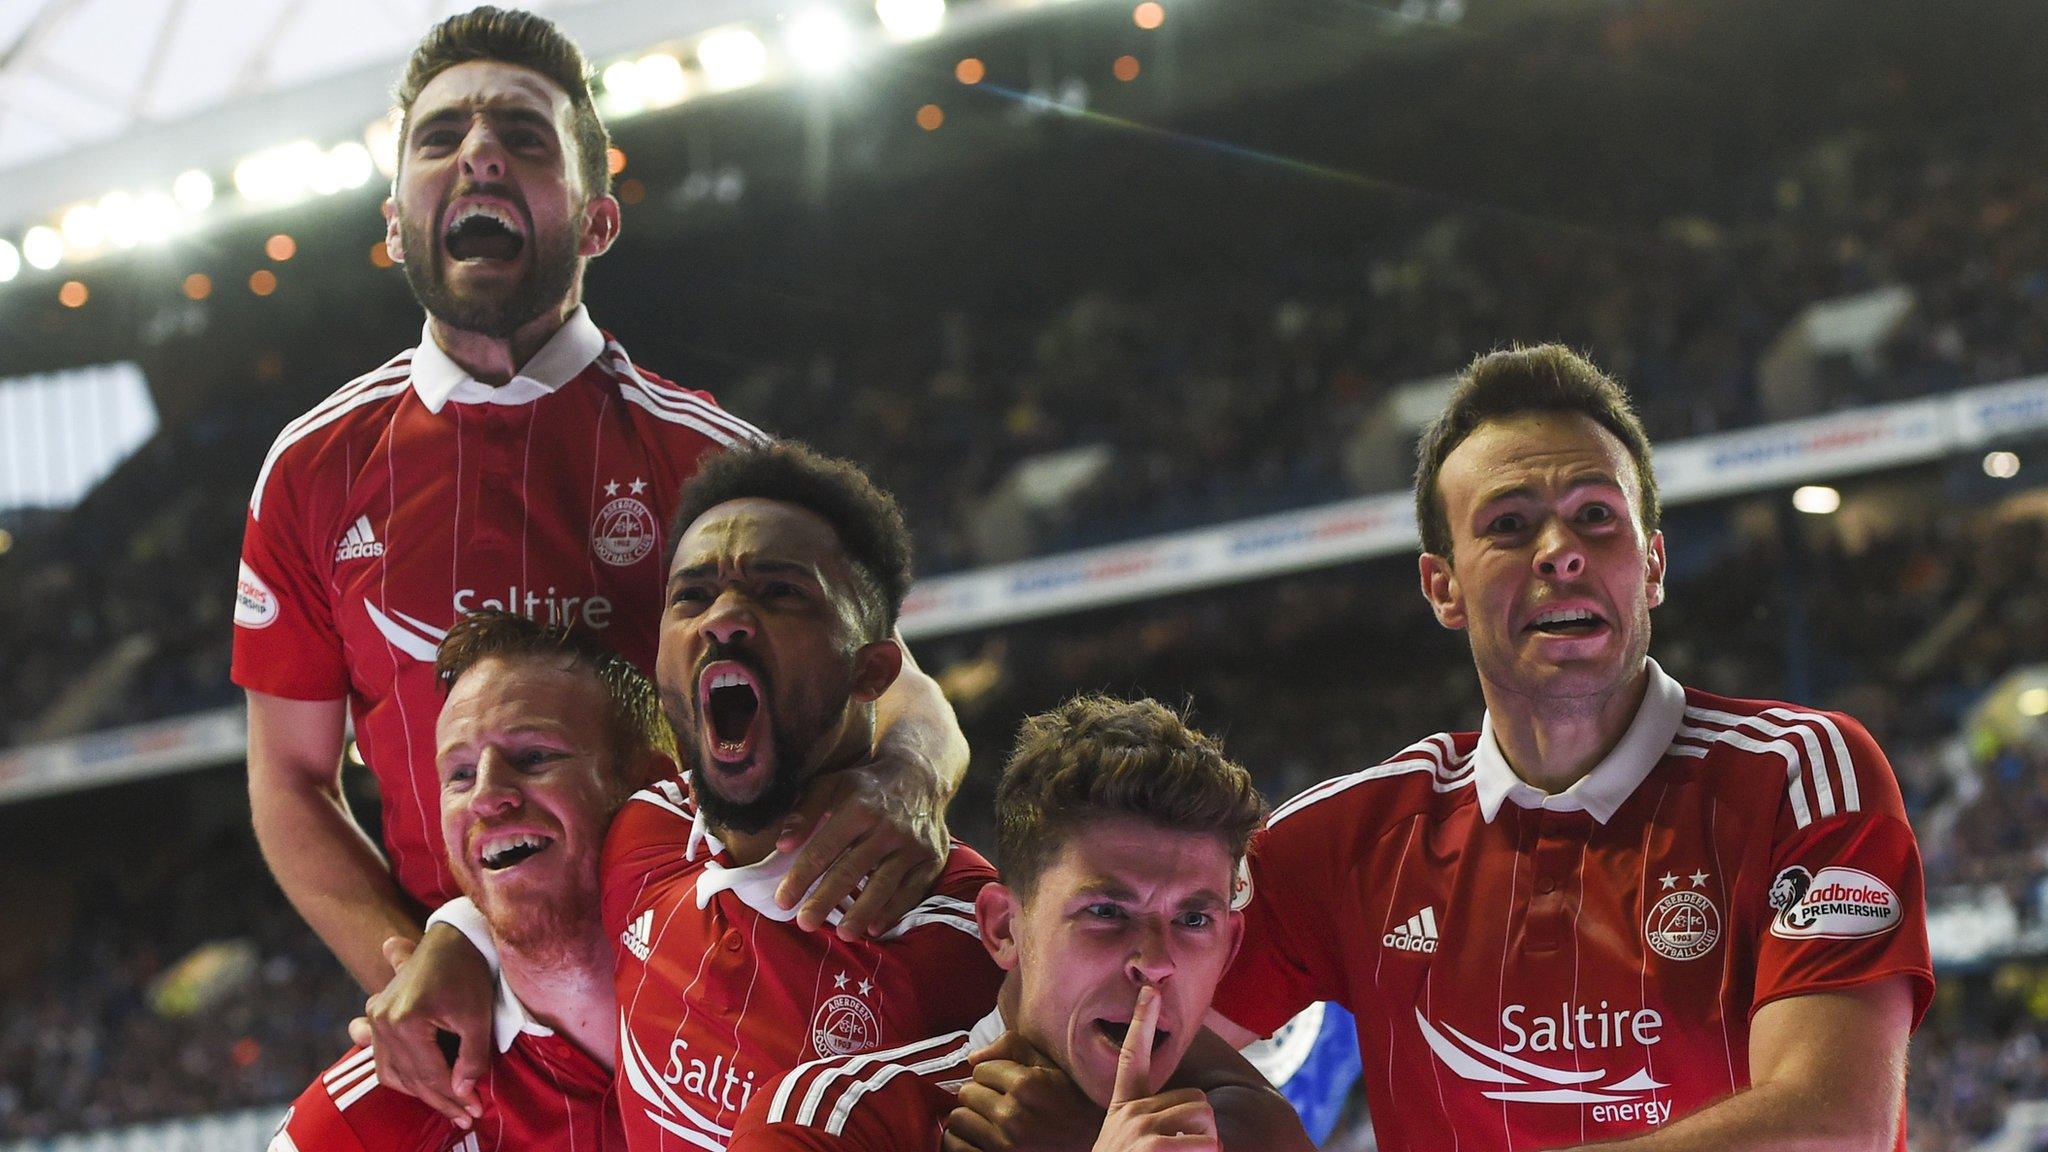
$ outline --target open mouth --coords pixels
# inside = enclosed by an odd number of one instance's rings
[[[1583,608],[1549,610],[1539,615],[1528,625],[1527,630],[1547,635],[1565,637],[1584,637],[1596,634],[1607,627],[1606,621],[1592,610]]]
[[[550,847],[553,841],[546,837],[533,833],[520,833],[486,840],[479,853],[479,862],[485,870],[495,872],[513,867]]]
[[[454,215],[444,234],[444,244],[450,256],[458,262],[484,261],[508,261],[516,259],[524,247],[525,239],[521,224],[509,209],[495,204],[477,203],[464,206]]]
[[[754,673],[736,661],[726,660],[709,665],[699,677],[699,701],[705,742],[713,760],[722,764],[738,765],[750,761],[759,742],[759,729],[764,713],[760,688]]]
[[[1130,1021],[1115,1021],[1104,1019],[1096,1019],[1095,1026],[1114,1046],[1121,1050],[1129,1031]],[[1159,1051],[1170,1037],[1171,1033],[1164,1029],[1155,1029],[1152,1046],[1155,1053]]]

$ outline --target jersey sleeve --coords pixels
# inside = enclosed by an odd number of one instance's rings
[[[1244,940],[1232,965],[1218,987],[1211,1007],[1235,1024],[1266,1038],[1314,1001],[1346,999],[1342,967],[1328,920],[1342,906],[1326,891],[1334,879],[1347,873],[1329,845],[1349,842],[1329,825],[1332,805],[1290,812],[1284,805],[1254,839],[1246,859],[1251,889],[1244,910]]]
[[[950,1095],[941,1093],[903,1066],[889,1066],[828,1085],[828,1091],[814,1102],[795,1096],[783,1099],[784,1081],[820,1066],[813,1064],[790,1071],[757,1094],[736,1123],[726,1152],[938,1152],[941,1146],[942,1118],[951,1107]],[[796,1087],[808,1086],[816,1081],[801,1080]]]
[[[630,797],[614,819],[607,834],[601,863],[602,919],[607,934],[615,937],[625,929],[632,908],[646,887],[671,872],[689,866],[686,855],[694,820],[680,774],[657,782]]]
[[[1752,1011],[1775,999],[1851,987],[1902,974],[1912,987],[1915,1028],[1932,1000],[1934,982],[1927,934],[1924,880],[1920,855],[1891,766],[1868,733],[1854,719],[1837,714],[1812,714],[1809,721],[1821,754],[1809,754],[1791,780],[1779,816],[1769,894],[1770,912],[1759,942],[1759,961]]]
[[[349,677],[337,624],[307,520],[298,478],[288,470],[298,457],[286,454],[261,476],[247,512],[235,597],[232,678],[239,685],[258,692],[300,700],[332,700],[348,695]]]
[[[905,1040],[968,1029],[994,1006],[1004,975],[982,943],[973,905],[981,887],[997,878],[994,869],[974,851],[956,844],[945,869],[926,899],[912,908],[892,931],[911,954],[898,968],[906,982],[904,992],[916,1006],[915,1013],[903,1020]],[[944,980],[915,979],[918,974],[945,973]]]
[[[442,1152],[462,1133],[425,1103],[377,1084],[371,1052],[356,1048],[300,1094],[290,1107],[267,1152]]]

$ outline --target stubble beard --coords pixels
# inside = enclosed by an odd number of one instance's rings
[[[426,258],[410,257],[402,265],[408,283],[421,307],[446,326],[493,339],[508,339],[533,321],[565,304],[575,285],[579,263],[573,235],[530,236],[531,256],[527,268],[511,288],[478,296],[460,296],[447,281],[448,253],[428,222],[401,220],[401,232],[406,253],[427,253]]]

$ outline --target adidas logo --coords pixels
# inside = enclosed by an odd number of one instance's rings
[[[643,962],[647,960],[651,950],[651,935],[653,916],[651,907],[630,923],[621,935],[621,944],[637,958]]]
[[[1427,906],[1401,925],[1397,926],[1383,937],[1383,945],[1400,951],[1424,953],[1434,953],[1439,947],[1439,932],[1433,907]]]
[[[358,519],[338,545],[335,555],[335,563],[373,557],[380,557],[385,553],[384,545],[376,539],[367,515],[362,515]]]

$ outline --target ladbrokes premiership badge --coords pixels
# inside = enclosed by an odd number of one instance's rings
[[[639,497],[649,485],[637,476],[626,488],[627,494],[621,495],[621,484],[614,479],[605,486],[605,493],[610,499],[600,509],[593,522],[591,536],[593,550],[599,559],[612,566],[623,567],[636,563],[654,550],[658,533],[658,525],[650,509]]]

